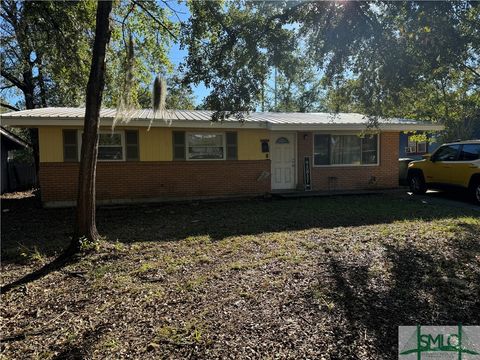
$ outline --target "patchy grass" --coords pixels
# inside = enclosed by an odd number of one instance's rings
[[[226,203],[201,203],[98,209],[98,227],[106,239],[76,263],[1,297],[2,355],[6,358],[210,358],[352,358],[373,359],[396,358],[398,325],[429,324],[474,324],[478,321],[480,284],[479,211],[427,205],[400,197],[384,196],[352,196],[274,201],[249,201]],[[45,210],[35,206],[35,197],[2,199],[2,207],[10,210],[2,214],[2,284],[8,283],[49,261],[68,243],[73,217],[72,209]]]

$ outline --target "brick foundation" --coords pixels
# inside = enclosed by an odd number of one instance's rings
[[[313,133],[309,132],[300,132],[297,134],[298,154],[298,188],[303,190],[303,172],[304,156],[311,156],[311,178],[312,190],[324,191],[367,189],[394,188],[398,186],[399,178],[399,166],[398,162],[399,150],[399,132],[385,132],[380,134],[380,151],[379,153],[380,161],[378,166],[343,166],[321,167],[313,167]]]
[[[124,200],[192,198],[263,194],[270,191],[270,178],[256,181],[263,171],[270,171],[270,160],[260,160],[258,161],[232,161],[158,162],[99,162],[97,168],[97,175],[96,188],[98,200]],[[42,200],[46,206],[56,201],[59,205],[70,203],[76,199],[78,168],[78,163],[40,163],[40,176]]]

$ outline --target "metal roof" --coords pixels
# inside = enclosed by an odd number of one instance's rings
[[[364,115],[356,113],[290,113],[254,112],[246,114],[244,121],[240,122],[235,116],[227,118],[220,122],[211,122],[214,111],[194,110],[167,110],[156,116],[152,109],[142,109],[129,112],[127,116],[129,122],[117,124],[124,126],[142,126],[205,127],[208,123],[208,127],[261,127],[276,130],[288,129],[299,130],[340,128],[345,129],[358,129],[367,125],[369,119]],[[2,123],[14,126],[53,125],[82,125],[85,112],[85,108],[49,107],[1,114]],[[380,128],[400,130],[442,130],[443,126],[426,122],[397,118],[378,118]],[[117,109],[102,109],[100,113],[102,126],[111,124],[117,113]]]

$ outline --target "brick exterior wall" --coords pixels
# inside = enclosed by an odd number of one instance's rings
[[[253,161],[183,161],[161,162],[99,162],[97,168],[96,192],[98,200],[164,199],[174,198],[217,197],[229,195],[246,195],[263,194],[270,191],[270,177],[257,181],[263,171],[270,171],[270,160],[255,160]],[[42,200],[44,203],[55,202],[70,202],[76,200],[78,169],[78,163],[41,163],[39,176],[40,180]]]
[[[97,200],[104,200],[179,199],[263,194],[271,191],[271,178],[267,177],[257,180],[263,171],[270,172],[271,168],[270,160],[239,160],[235,161],[197,161],[99,162],[97,168]],[[399,172],[398,158],[399,154],[399,132],[386,132],[380,134],[380,161],[378,166],[347,166],[313,167],[313,132],[297,132],[298,156],[298,189],[303,191],[303,165],[305,156],[310,156],[312,161],[311,174],[312,190],[325,190],[329,191],[364,189],[394,188],[398,186]],[[78,163],[44,162],[40,164],[39,178],[41,187],[42,201],[47,204],[54,202],[70,203],[76,199]]]
[[[303,190],[303,172],[304,156],[311,156],[311,178],[312,190],[327,190],[331,191],[342,190],[368,189],[393,188],[398,187],[399,179],[399,132],[382,132],[379,137],[380,141],[380,161],[378,166],[343,166],[321,167],[313,167],[313,133],[309,132],[298,132],[297,136],[298,152],[298,188]]]

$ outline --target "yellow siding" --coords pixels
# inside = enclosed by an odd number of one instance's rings
[[[39,152],[40,162],[63,162],[63,137],[62,128],[58,127],[39,127],[38,131],[39,141]]]
[[[269,139],[270,135],[268,130],[258,130],[242,129],[238,131],[238,160],[263,160],[267,158],[265,153],[261,153],[261,139]]]
[[[151,128],[148,132],[146,128],[139,128],[139,141],[140,161],[170,161],[173,159],[172,148],[172,128]],[[47,126],[39,128],[40,162],[63,162],[63,138],[62,127]],[[238,160],[262,160],[267,158],[266,154],[261,152],[261,139],[269,139],[269,130],[241,129],[235,130],[233,129],[229,131],[237,131],[238,135]],[[204,129],[177,129],[180,131],[219,131],[219,129],[206,130]],[[118,127],[117,130],[123,130],[123,127]],[[110,130],[110,128],[106,129],[101,130]]]
[[[173,157],[172,153],[173,149],[172,140],[172,130],[169,128],[151,128],[148,132],[146,128],[139,128],[140,161],[171,161]]]
[[[222,132],[225,130],[215,129],[209,130],[203,129],[173,128],[152,128],[148,132],[146,128],[139,128],[140,158],[141,161],[172,161],[173,157],[172,131],[199,132]],[[238,159],[241,160],[262,160],[267,158],[265,154],[261,152],[261,139],[269,139],[269,130],[262,130],[238,129]],[[233,129],[227,131],[236,131]]]
[[[140,146],[140,161],[168,161],[172,160],[172,130],[165,128],[151,128],[148,132],[146,128],[138,129],[138,135]]]

